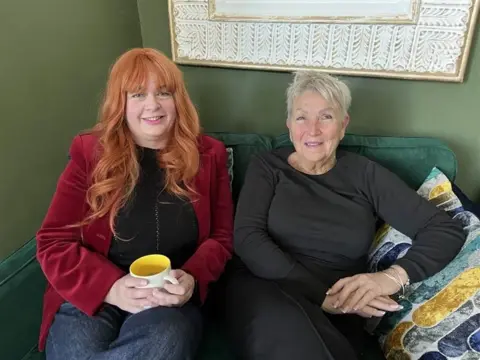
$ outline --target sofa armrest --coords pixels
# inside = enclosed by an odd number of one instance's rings
[[[4,260],[0,262],[0,334],[0,359],[7,359],[11,360],[22,359],[32,348],[36,347],[41,319],[43,296],[46,284],[45,278],[35,257],[36,247],[35,239],[31,239],[26,244]]]

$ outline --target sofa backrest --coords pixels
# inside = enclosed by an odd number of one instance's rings
[[[224,143],[227,148],[231,148],[233,151],[233,168],[232,191],[234,201],[236,202],[239,193],[244,180],[245,175],[251,156],[263,152],[272,150],[273,138],[264,135],[252,134],[224,133],[209,133],[208,135],[216,138]]]
[[[5,260],[0,262],[0,324],[3,324],[2,335],[0,342],[0,359],[20,359],[32,348],[36,346],[41,314],[42,300],[45,283],[45,279],[35,258],[35,240],[33,239]],[[445,144],[438,140],[429,138],[418,138],[367,136],[347,134],[341,143],[341,147],[346,150],[362,154],[380,163],[394,172],[415,189],[421,184],[432,168],[436,166],[445,173],[450,180],[454,181],[457,170],[457,162],[454,154]],[[238,197],[251,156],[258,153],[285,146],[291,146],[287,133],[277,137],[272,137],[255,134],[221,133],[210,133],[210,135],[224,142],[227,147],[232,149],[233,157],[233,180],[232,185],[233,195],[235,202]]]
[[[454,153],[447,145],[438,139],[423,137],[404,137],[374,136],[347,134],[340,144],[340,148],[363,155],[379,163],[393,172],[405,181],[408,185],[416,190],[422,183],[434,166],[438,167],[451,181],[455,180],[457,169],[457,161]],[[233,176],[232,189],[234,201],[237,200],[245,175],[251,155],[285,146],[292,146],[288,134],[283,134],[277,137],[256,134],[218,133],[213,132],[208,134],[220,140],[228,147],[233,150]]]

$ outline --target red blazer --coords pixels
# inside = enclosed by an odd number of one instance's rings
[[[87,212],[86,197],[90,176],[94,168],[97,138],[90,134],[75,136],[70,149],[70,160],[58,181],[57,188],[44,221],[37,235],[37,258],[48,281],[46,292],[44,296],[43,317],[40,333],[39,348],[43,351],[48,331],[56,313],[63,302],[68,301],[88,315],[93,315],[101,308],[105,297],[114,282],[126,274],[106,258],[113,237],[108,222],[108,215],[82,228],[68,228],[64,226],[82,221]],[[200,298],[203,302],[206,298],[208,284],[218,279],[232,254],[233,207],[226,164],[227,154],[224,146],[220,141],[203,135],[199,139],[199,146],[201,166],[195,180],[196,189],[200,198],[192,203],[198,220],[199,233],[198,248],[192,257],[184,264],[183,269],[194,276],[199,287]]]

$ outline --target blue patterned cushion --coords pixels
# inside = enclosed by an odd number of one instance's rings
[[[435,167],[417,192],[421,196],[436,204],[440,208],[461,221],[467,234],[467,241],[455,259],[445,268],[435,275],[419,283],[413,284],[406,289],[406,299],[399,302],[405,307],[401,312],[385,315],[373,332],[378,335],[387,359],[414,359],[429,360],[458,359],[467,360],[480,359],[480,221],[472,212],[465,211],[457,196],[453,193],[451,183],[441,171]],[[369,263],[370,271],[375,272],[389,267],[396,259],[405,255],[412,243],[411,239],[386,224],[378,232],[370,254]]]

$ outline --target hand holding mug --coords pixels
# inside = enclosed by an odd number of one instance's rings
[[[136,313],[149,307],[156,306],[147,298],[152,295],[153,289],[138,288],[148,284],[147,280],[135,278],[128,274],[116,281],[109,291],[104,301],[109,304],[114,305],[123,310],[132,313]]]
[[[194,277],[182,270],[171,270],[171,263],[169,258],[163,255],[154,254],[142,257],[133,262],[130,267],[130,274],[134,277],[149,281],[145,288],[154,288],[149,295],[147,299],[151,304],[144,308],[155,306],[164,306],[171,307],[184,305],[190,299],[193,294],[195,283]]]
[[[153,293],[147,299],[158,306],[175,307],[180,307],[189,301],[193,294],[195,287],[195,281],[192,275],[189,274],[182,270],[171,270],[170,275],[175,277],[178,281],[178,283],[165,284],[163,289],[154,289]]]
[[[140,257],[130,265],[130,275],[136,278],[147,280],[148,283],[143,287],[147,288],[163,288],[167,283],[178,284],[178,280],[171,273],[171,262],[169,258],[163,255],[155,254]]]

